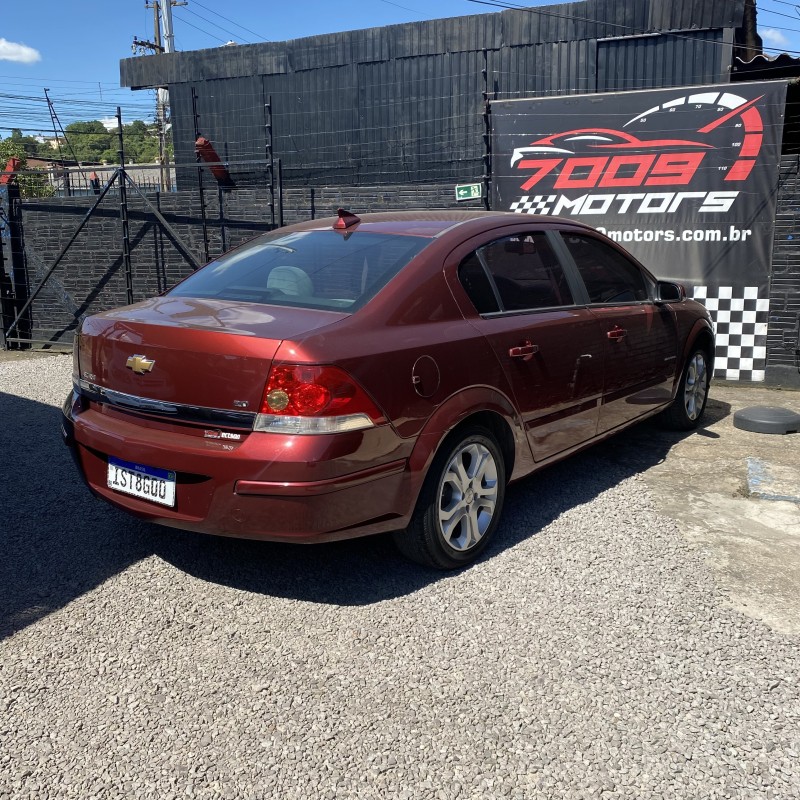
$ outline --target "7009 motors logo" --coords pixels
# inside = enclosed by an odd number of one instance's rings
[[[755,166],[763,142],[764,126],[757,104],[764,95],[750,100],[730,92],[709,91],[677,97],[647,110],[626,121],[620,130],[609,127],[581,127],[546,136],[514,150],[509,165],[526,176],[521,188],[525,194],[510,204],[510,210],[520,213],[565,215],[650,214],[674,213],[687,202],[700,213],[729,211]]]

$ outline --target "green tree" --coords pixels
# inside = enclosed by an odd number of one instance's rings
[[[70,146],[62,147],[62,155],[66,158],[75,158],[80,162],[98,163],[104,160],[112,162],[116,159],[115,135],[110,133],[99,120],[71,123],[64,129]]]
[[[34,137],[24,135],[21,130],[16,128],[12,130],[10,137],[5,141],[14,143],[18,148],[19,152],[28,157],[33,157],[38,155],[41,145]],[[18,154],[16,157],[20,157]]]
[[[158,138],[155,126],[146,124],[140,120],[136,120],[123,127],[123,134],[126,157],[129,162],[142,164],[156,162],[158,155]]]
[[[4,168],[8,160],[13,157],[26,161],[26,155],[24,151],[24,147],[20,144],[19,140],[14,138],[13,131],[11,137],[4,140],[0,139],[0,165]]]
[[[118,160],[118,135],[116,130],[108,131],[100,121],[72,122],[65,130],[70,146],[62,146],[63,157],[71,160],[75,158],[80,162],[93,163],[105,161],[114,165]],[[154,163],[158,156],[158,139],[156,126],[138,120],[123,126],[123,143],[126,163]]]
[[[54,189],[47,179],[46,173],[40,170],[27,170],[26,139],[31,138],[22,136],[21,131],[14,130],[9,138],[0,141],[0,171],[4,169],[10,158],[17,158],[21,161],[17,166],[18,173],[15,178],[19,186],[22,197],[45,197],[54,195]]]

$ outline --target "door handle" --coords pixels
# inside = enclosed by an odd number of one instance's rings
[[[607,332],[607,337],[611,340],[618,341],[624,339],[627,335],[627,330],[622,328],[616,325],[614,328]]]
[[[508,352],[511,358],[520,358],[525,361],[531,360],[532,356],[539,351],[539,347],[528,340],[526,340],[522,345],[511,347]]]

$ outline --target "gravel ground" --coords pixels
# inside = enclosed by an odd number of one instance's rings
[[[510,491],[502,539],[481,563],[459,574],[442,576],[400,561],[385,538],[306,548],[216,539],[147,526],[95,501],[79,482],[58,433],[58,408],[70,384],[70,357],[0,362],[0,487],[0,798],[587,798],[800,798],[799,639],[780,635],[728,608],[701,556],[690,548],[673,521],[658,514],[622,436],[531,479]]]

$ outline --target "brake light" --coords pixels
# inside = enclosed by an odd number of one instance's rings
[[[365,392],[344,370],[334,366],[280,365],[271,369],[254,427],[255,431],[304,434],[327,433],[355,430],[371,427],[385,421],[381,412]]]

